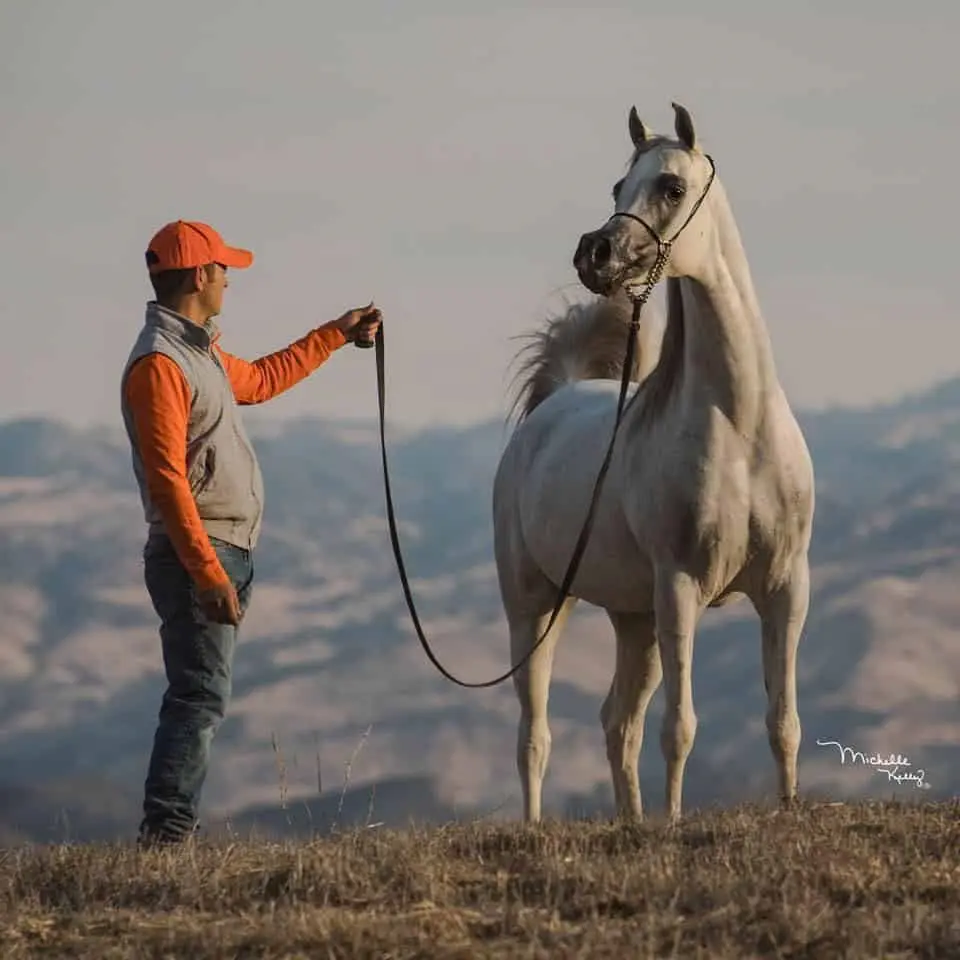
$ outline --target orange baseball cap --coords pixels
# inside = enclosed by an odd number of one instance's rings
[[[237,268],[248,268],[254,260],[251,251],[226,245],[221,236],[214,228],[202,222],[177,220],[162,227],[152,238],[145,255],[149,274],[166,270],[191,268],[211,263],[219,263],[226,267]]]

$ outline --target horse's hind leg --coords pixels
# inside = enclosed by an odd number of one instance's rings
[[[642,819],[642,803],[638,772],[638,763],[642,744],[646,711],[662,679],[662,667],[656,638],[653,614],[630,614],[607,611],[616,634],[616,667],[611,687],[601,710],[601,721],[605,732],[607,755],[610,766],[617,814],[625,818]]]
[[[547,636],[525,663],[514,675],[514,686],[520,705],[517,745],[517,766],[523,793],[524,820],[537,823],[541,817],[542,784],[550,754],[551,738],[548,721],[548,697],[556,644],[565,622],[575,602],[575,598],[568,598]],[[528,654],[549,623],[549,614],[536,616],[507,612],[510,631],[511,665],[515,665]]]
[[[526,822],[539,822],[542,814],[542,784],[550,754],[551,739],[548,721],[548,695],[557,640],[576,601],[574,597],[566,597],[547,636],[537,645],[546,628],[560,594],[557,586],[550,582],[528,551],[522,534],[517,483],[520,476],[515,447],[507,447],[495,479],[493,500],[494,550],[501,598],[510,633],[510,662],[512,668],[523,662],[512,675],[520,710],[517,738],[517,766],[523,794],[523,815]]]

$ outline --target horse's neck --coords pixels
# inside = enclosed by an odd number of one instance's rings
[[[718,226],[715,253],[708,271],[700,279],[685,278],[677,281],[673,296],[668,297],[669,311],[682,310],[682,316],[668,316],[668,323],[676,320],[682,322],[684,339],[684,363],[683,390],[688,401],[718,406],[743,435],[752,436],[760,426],[768,399],[778,385],[769,335],[760,312],[750,273],[737,228],[722,188],[718,189],[711,199],[711,208]]]

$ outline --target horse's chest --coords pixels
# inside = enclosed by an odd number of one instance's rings
[[[651,533],[659,549],[700,581],[708,594],[720,594],[744,573],[758,564],[763,569],[780,565],[784,558],[791,556],[804,537],[806,512],[803,493],[791,483],[789,475],[770,468],[769,464],[759,470],[746,454],[721,458],[717,464],[688,463],[679,471],[664,469],[658,493],[646,500],[642,526]]]
[[[722,554],[731,555],[741,553],[748,539],[752,509],[749,477],[746,470],[739,470],[736,465],[729,465],[724,471],[710,472],[695,478],[695,482],[675,487],[672,511],[675,520],[672,536],[673,545],[678,557],[689,559],[699,558],[703,564],[713,565]]]
[[[633,523],[640,538],[656,545],[656,550],[706,581],[723,580],[739,569],[750,555],[756,522],[757,491],[748,453],[729,443],[714,444],[714,457],[676,456],[656,464],[647,464],[647,494],[635,502]]]

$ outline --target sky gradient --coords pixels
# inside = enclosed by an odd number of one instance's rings
[[[0,419],[39,413],[78,423],[119,424],[118,378],[150,294],[142,253],[153,230],[176,217],[206,220],[257,256],[252,270],[234,273],[222,317],[225,348],[250,358],[282,346],[344,310],[374,298],[386,317],[390,421],[408,426],[505,416],[515,340],[568,297],[584,297],[570,262],[579,234],[598,225],[611,210],[610,189],[629,153],[627,115],[630,105],[657,131],[672,127],[671,99],[685,103],[731,197],[787,393],[797,407],[876,402],[960,372],[953,291],[960,197],[960,70],[957,63],[960,5],[944,2],[818,2],[790,5],[699,0],[649,13],[646,4],[468,3],[433,3],[183,0],[5,0],[0,6],[0,259],[3,265]],[[308,381],[256,413],[257,418],[376,416],[373,355],[348,348]]]

